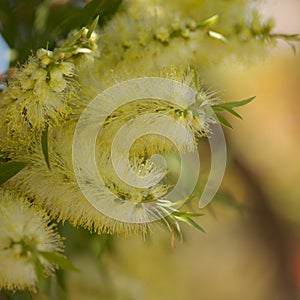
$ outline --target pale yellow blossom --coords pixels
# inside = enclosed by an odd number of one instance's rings
[[[29,203],[28,200],[15,193],[1,190],[0,193],[0,289],[13,290],[21,290],[28,289],[35,292],[38,278],[35,259],[39,261],[43,269],[44,275],[50,275],[55,270],[56,266],[46,260],[43,256],[38,253],[42,252],[49,252],[58,253],[62,251],[63,245],[60,237],[54,229],[53,225],[49,225],[49,219],[46,214],[39,209]]]

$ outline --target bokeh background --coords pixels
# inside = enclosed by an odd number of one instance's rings
[[[280,42],[276,48],[270,50],[268,57],[240,65],[238,62],[221,66],[208,76],[217,88],[222,88],[224,98],[233,101],[256,95],[256,99],[250,104],[238,110],[243,115],[243,121],[231,119],[233,129],[224,129],[228,143],[228,164],[222,187],[222,193],[232,195],[228,201],[213,201],[210,207],[198,221],[206,229],[206,235],[184,226],[185,241],[181,244],[177,241],[175,250],[171,248],[169,232],[156,231],[146,242],[136,238],[130,238],[103,236],[92,236],[84,230],[76,231],[66,224],[62,231],[72,237],[72,242],[66,240],[67,250],[72,254],[71,261],[81,269],[81,273],[68,273],[65,282],[69,300],[85,299],[94,300],[104,299],[173,300],[185,299],[222,300],[292,300],[300,299],[300,98],[300,49],[298,45],[296,55],[284,42]],[[259,11],[266,16],[274,16],[277,25],[275,31],[287,33],[300,32],[300,1],[295,0],[281,1],[264,1],[258,7]],[[85,236],[92,242],[85,246]],[[1,49],[1,60],[5,53]],[[95,254],[99,258],[95,263]]]

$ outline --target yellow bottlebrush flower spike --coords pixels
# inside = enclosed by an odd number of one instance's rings
[[[83,195],[77,183],[72,164],[72,144],[76,122],[68,122],[66,125],[49,131],[49,157],[51,170],[47,167],[39,144],[32,148],[32,152],[28,159],[30,165],[13,178],[7,184],[14,186],[20,189],[29,196],[34,198],[36,203],[46,209],[52,217],[58,221],[68,221],[75,226],[82,226],[98,233],[123,233],[130,235],[137,233],[144,233],[148,231],[148,224],[128,224],[114,220],[104,215],[94,208],[88,200]],[[105,198],[105,193],[98,196]]]
[[[56,48],[52,51],[41,48],[36,51],[36,56],[30,57],[25,65],[16,69],[3,93],[5,97],[0,105],[3,110],[3,127],[12,140],[17,139],[19,144],[28,145],[40,135],[47,125],[54,126],[60,126],[63,122],[67,121],[71,113],[74,113],[79,106],[79,86],[77,80],[77,72],[81,65],[85,65],[92,62],[92,58],[98,56],[97,44],[98,36],[95,32],[84,27],[80,30],[74,30],[62,44],[60,48]]]
[[[22,144],[27,145],[34,140],[36,136],[40,137],[40,135],[47,125],[54,126],[58,126],[67,121],[71,113],[75,113],[80,104],[79,97],[79,85],[77,79],[77,73],[81,65],[85,65],[92,62],[94,57],[99,56],[98,48],[97,44],[98,36],[94,31],[98,19],[96,19],[89,29],[84,27],[80,30],[74,30],[62,44],[60,48],[56,48],[52,51],[41,48],[36,51],[36,56],[30,57],[25,65],[16,69],[13,75],[9,80],[4,92],[6,98],[5,103],[11,103],[4,108],[7,134],[14,138],[18,139]],[[0,109],[4,105],[0,103]]]
[[[225,62],[228,66],[239,58],[254,59],[259,52],[261,56],[266,53],[266,41],[270,41],[270,32],[273,27],[267,24],[261,24],[260,30],[253,26],[256,17],[251,15],[252,8],[244,1],[236,1],[234,9],[225,1],[212,2],[202,1],[147,1],[136,0],[132,1],[125,1],[124,5],[107,24],[103,27],[99,33],[102,38],[99,41],[98,46],[101,53],[101,61],[97,62],[100,68],[106,72],[120,66],[128,67],[135,72],[142,69],[146,71],[149,69],[153,71],[165,66],[174,65],[178,66],[189,65],[196,67],[207,67]]]
[[[1,190],[0,193],[0,289],[13,290],[21,290],[28,289],[35,292],[38,278],[37,271],[37,259],[45,275],[52,274],[56,266],[44,258],[40,253],[45,252],[57,253],[62,251],[63,245],[60,237],[55,231],[52,225],[49,225],[49,219],[44,212],[28,203],[26,199],[14,193]]]
[[[12,135],[28,136],[32,132],[40,132],[44,129],[46,124],[57,125],[66,120],[71,110],[71,105],[76,103],[77,99],[77,84],[74,78],[75,72],[75,67],[72,63],[59,60],[53,57],[53,52],[45,49],[39,49],[36,54],[36,57],[31,57],[25,65],[17,70],[9,82],[7,91],[11,98],[14,102],[7,108],[7,115],[8,129]]]
[[[214,102],[214,98],[200,90],[196,97],[189,103],[181,100],[185,108],[174,104],[175,99],[183,95],[176,93],[172,94],[170,99],[161,100],[157,99],[144,99],[133,101],[117,108],[105,121],[97,136],[95,154],[97,169],[107,189],[98,189],[98,198],[110,204],[113,193],[116,199],[132,203],[138,207],[142,204],[163,199],[170,189],[170,182],[164,178],[167,173],[165,166],[151,159],[151,155],[160,154],[166,158],[171,151],[184,152],[195,151],[197,145],[196,137],[205,135],[206,126],[187,104],[195,103]],[[45,208],[53,218],[62,221],[68,221],[75,226],[79,225],[100,233],[124,233],[129,235],[137,233],[146,233],[150,228],[150,224],[146,222],[128,222],[113,218],[96,209],[86,198],[78,185],[72,161],[72,147],[75,131],[76,122],[70,121],[59,128],[49,130],[49,158],[51,169],[48,168],[44,158],[39,143],[32,147],[32,152],[28,158],[29,165],[7,184],[11,186],[18,187],[22,192],[35,199],[35,202]],[[169,68],[161,72],[161,80],[177,79],[178,84],[188,84],[195,87],[195,77],[192,71],[184,72],[175,68]],[[97,111],[105,113],[115,102],[104,102],[97,107]],[[136,139],[136,133],[142,133],[145,128],[151,128],[155,133],[143,134]],[[147,212],[140,209],[136,218],[142,218],[146,216]],[[82,158],[87,159],[88,153],[82,148]],[[131,136],[133,141],[131,147],[127,149]],[[92,188],[96,186],[97,182],[89,182]],[[144,90],[152,88],[151,83]],[[179,131],[180,125],[184,130]],[[162,134],[157,135],[158,129]],[[138,182],[134,180],[138,175]]]

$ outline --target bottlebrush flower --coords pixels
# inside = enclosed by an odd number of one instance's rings
[[[39,209],[32,205],[24,198],[18,194],[2,190],[0,193],[0,289],[13,290],[21,290],[28,289],[32,291],[36,290],[38,277],[37,270],[37,261],[43,269],[44,275],[48,275],[52,274],[56,267],[42,256],[39,252],[50,252],[57,253],[62,251],[63,245],[60,237],[56,232],[53,225],[49,225],[49,219],[47,215]]]
[[[7,92],[13,101],[7,108],[7,115],[8,129],[12,135],[17,135],[26,136],[30,131],[35,132],[40,132],[44,129],[46,124],[50,124],[56,126],[65,121],[70,113],[72,104],[76,103],[77,97],[77,87],[76,80],[73,78],[75,74],[75,67],[71,62],[57,61],[53,60],[53,52],[40,48],[37,52],[37,57],[31,57],[25,65],[17,70],[9,82]]]
[[[153,155],[158,154],[166,155],[172,151],[180,151],[184,152],[196,150],[196,137],[206,135],[197,121],[197,117],[191,109],[180,107],[168,100],[142,99],[119,107],[106,119],[98,134],[96,145],[96,162],[99,173],[107,189],[100,189],[97,197],[110,204],[112,192],[118,200],[133,203],[138,208],[141,204],[162,199],[168,191],[169,183],[165,180],[153,185],[151,180],[147,182],[147,187],[140,187],[135,185],[134,178],[130,175],[131,169],[136,175],[144,178],[151,174],[154,179],[161,178],[162,169],[149,158]],[[31,148],[31,153],[27,158],[30,167],[24,169],[14,178],[8,182],[9,186],[18,188],[32,198],[41,206],[46,209],[53,218],[60,221],[68,221],[75,226],[82,226],[99,233],[124,233],[128,235],[148,232],[151,227],[150,223],[129,223],[112,218],[97,210],[85,197],[80,189],[73,169],[72,154],[72,146],[76,122],[69,122],[59,128],[49,129],[49,159],[51,170],[47,166],[39,143]],[[129,152],[123,151],[128,135],[122,136],[124,143],[117,146],[117,163],[120,169],[118,175],[112,163],[111,149],[116,135],[125,124],[129,125],[128,129],[133,134],[155,125],[155,130],[159,130],[163,135],[153,134],[142,136],[133,143]],[[193,85],[193,72],[182,72],[173,68],[165,72],[163,79],[169,77]],[[174,130],[173,123],[180,124],[185,130],[184,134]],[[201,101],[210,101],[209,95],[202,92]],[[129,179],[130,184],[119,177],[120,174]],[[148,213],[140,210],[136,214],[144,215]],[[171,141],[177,140],[177,149]],[[103,104],[103,114],[108,108]],[[165,117],[173,122],[170,126]],[[82,156],[88,156],[83,149]],[[90,182],[92,189],[96,182]],[[130,165],[126,164],[126,160],[130,161]],[[131,121],[135,122],[130,126]]]

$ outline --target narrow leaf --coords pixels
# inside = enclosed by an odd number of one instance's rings
[[[33,296],[27,291],[3,291],[3,294],[5,294],[5,297],[2,299],[13,300],[33,300]]]
[[[117,11],[118,8],[121,3],[121,0],[90,0],[80,11],[73,14],[67,18],[57,26],[55,30],[57,34],[64,34],[70,31],[75,28],[79,28],[84,26],[90,22],[94,19],[96,15],[100,15],[101,17],[99,24],[100,26]]]
[[[49,170],[50,170],[49,151],[48,153],[48,124],[42,134],[41,141],[42,149],[45,160]]]
[[[73,49],[70,47],[74,46],[74,45],[81,37],[84,30],[83,27],[82,29],[75,33],[75,34],[71,36],[66,40],[61,48],[66,49],[70,48]]]
[[[186,223],[191,226],[200,231],[205,233],[205,231],[200,225],[190,218],[189,217],[185,217],[181,216],[182,217],[175,217],[179,220]]]
[[[205,231],[200,225],[190,218],[186,218],[187,222],[186,220],[186,223],[198,230],[204,233],[206,233]]]
[[[286,40],[299,41],[300,41],[300,34],[278,34],[274,33],[276,34],[271,34],[270,37],[282,39]]]
[[[217,118],[219,122],[227,127],[232,128],[232,125],[221,115],[217,113],[216,114]]]
[[[194,212],[183,212],[175,211],[172,213],[174,216],[185,217],[195,217],[202,216],[205,214]]]
[[[220,105],[220,106],[213,107],[213,110],[216,111],[226,111],[230,113],[236,117],[240,119],[242,119],[241,115],[239,115],[236,111],[235,112],[232,108]]]
[[[57,277],[57,273],[56,272],[55,276],[51,276],[47,278],[45,278],[43,283],[39,286],[39,293],[45,295],[47,295],[47,299],[52,300],[67,300],[67,298],[64,290],[59,281]]]
[[[81,271],[77,268],[69,261],[63,256],[59,254],[52,252],[48,252],[40,251],[39,254],[40,254],[46,259],[50,262],[55,264],[61,268],[62,269],[74,271],[79,272]]]
[[[20,162],[12,161],[14,162],[9,162],[2,164],[0,164],[0,185],[2,184],[14,176],[27,166],[27,163],[25,162]]]
[[[94,20],[90,26],[89,27],[88,33],[87,34],[87,38],[90,38],[96,27],[98,23],[99,19],[99,14]]]
[[[223,103],[216,106],[217,107],[229,108],[233,108],[243,106],[249,103],[255,99],[257,97],[255,96],[253,97],[251,97],[244,100],[231,102]]]
[[[194,76],[194,80],[196,87],[197,92],[200,88],[199,83],[199,75],[196,68],[193,68]]]
[[[199,26],[202,27],[207,27],[213,25],[218,21],[219,17],[218,15],[215,15],[211,17],[202,22]]]
[[[65,45],[63,45],[63,48],[59,48],[59,51],[55,52],[58,54],[62,53],[73,52],[76,48],[76,46],[69,47],[65,47]]]
[[[37,278],[39,285],[43,281],[44,277],[44,268],[38,257],[38,253],[36,252],[35,251],[33,257],[32,255],[32,260],[35,267],[35,270]]]
[[[226,106],[225,110],[230,113],[236,117],[240,119],[242,119],[241,115],[239,114],[231,108],[227,107]]]
[[[57,277],[52,277],[56,280],[54,281],[52,278],[51,284],[52,282],[51,295],[53,299],[62,300],[67,300],[66,292],[65,291],[56,278]]]

